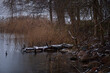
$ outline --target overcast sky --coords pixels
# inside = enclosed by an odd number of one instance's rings
[[[8,11],[6,8],[7,7],[4,7],[2,3],[3,1],[4,0],[0,0],[0,18],[5,17],[7,17],[8,13],[7,15]]]
[[[4,1],[2,0],[0,0],[0,3]]]

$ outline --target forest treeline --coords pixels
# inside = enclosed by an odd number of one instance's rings
[[[12,19],[15,17],[13,16],[22,16],[26,14],[29,16],[37,17],[41,16],[39,15],[43,13],[45,14],[47,11],[49,14],[50,19],[51,23],[52,21],[53,23],[56,16],[57,25],[58,23],[59,27],[62,27],[66,25],[66,23],[65,19],[68,18],[70,19],[70,23],[72,27],[73,30],[72,31],[74,34],[74,36],[77,36],[77,32],[78,33],[80,29],[81,32],[81,29],[80,28],[82,23],[91,22],[93,27],[93,32],[94,36],[99,37],[102,42],[104,41],[104,34],[106,34],[110,36],[110,29],[109,31],[110,25],[110,21],[109,23],[110,15],[110,0],[4,0],[3,2],[4,6],[6,6],[8,8]],[[88,28],[89,29],[85,31],[87,31],[90,29]]]
[[[24,15],[22,14],[27,13],[28,15],[32,15],[30,14],[38,16],[39,14],[45,12],[43,11],[48,10],[50,14],[50,16],[51,22],[54,16],[53,14],[55,13],[57,17],[57,20],[59,24],[64,25],[65,23],[65,15],[69,15],[70,19],[71,19],[71,23],[74,24],[76,20],[78,22],[82,19],[83,18],[87,18],[93,20],[94,20],[95,24],[96,22],[97,24],[98,20],[102,20],[106,18],[109,15],[110,11],[110,0],[4,0],[3,3],[6,7],[7,5],[7,9],[8,7],[12,16],[15,14],[20,15]],[[78,23],[76,23],[78,24],[80,23]]]

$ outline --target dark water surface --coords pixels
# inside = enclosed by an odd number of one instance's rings
[[[39,53],[35,55],[34,53],[28,54],[24,53],[26,54],[22,54],[20,50],[22,48],[19,46],[14,44],[16,43],[12,41],[9,42],[8,38],[6,37],[9,35],[6,35],[0,34],[0,73],[78,73],[74,71],[70,64],[68,54],[62,54],[58,52],[56,53]],[[14,39],[13,35],[12,38],[11,36],[12,40]]]

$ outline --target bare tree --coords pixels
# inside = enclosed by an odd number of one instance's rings
[[[51,23],[53,21],[53,17],[52,10],[52,0],[49,0],[49,9],[50,17]]]

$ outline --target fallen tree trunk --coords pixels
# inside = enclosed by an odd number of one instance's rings
[[[66,49],[71,48],[74,46],[71,44],[59,44],[61,45],[56,45],[44,46],[40,47],[36,46],[30,48],[28,47],[29,48],[25,48],[24,47],[23,52],[31,53],[29,52],[41,52],[45,51],[43,52],[52,51],[57,51],[62,49]]]

